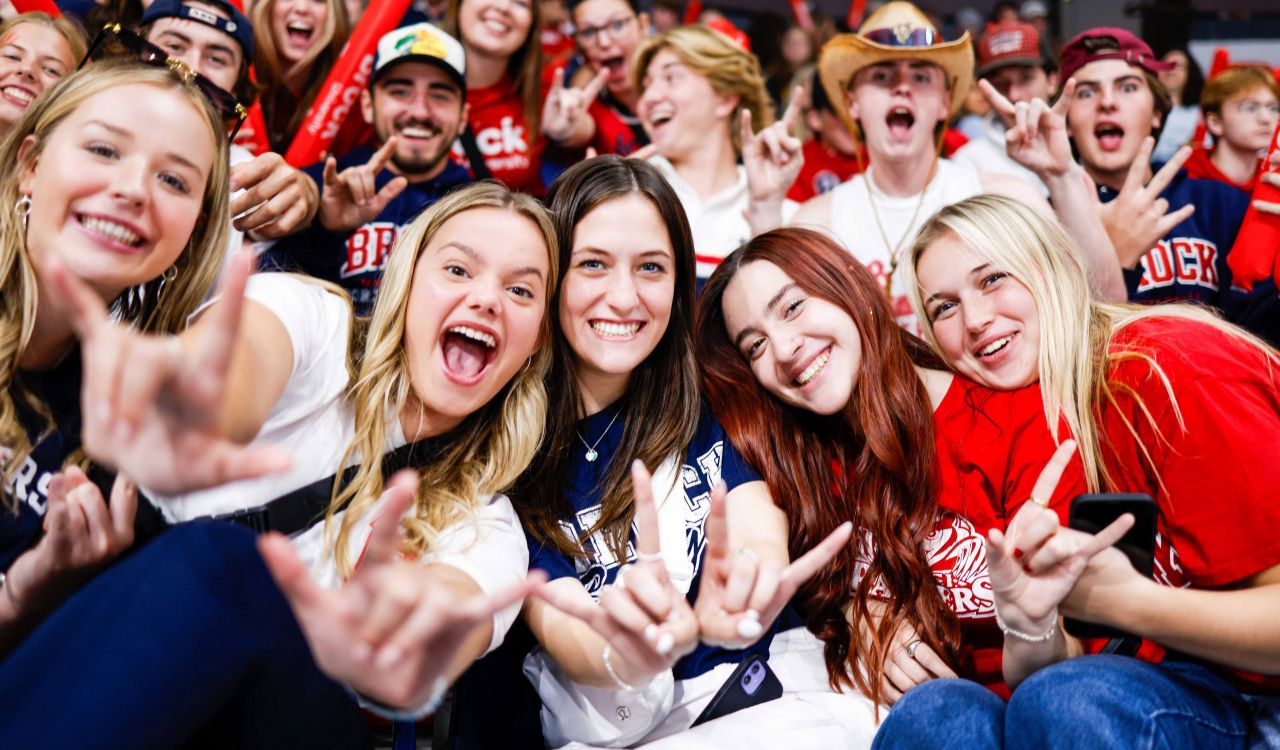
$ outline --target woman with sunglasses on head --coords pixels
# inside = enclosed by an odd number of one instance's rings
[[[1198,307],[1111,305],[1090,300],[1079,251],[1061,228],[1013,200],[983,195],[946,208],[927,223],[912,250],[912,300],[931,344],[952,368],[994,389],[1011,390],[1039,383],[1044,414],[1062,419],[1079,442],[1088,486],[1095,491],[1146,493],[1156,500],[1155,580],[1144,577],[1116,550],[1105,550],[1084,567],[1070,592],[1020,628],[1031,638],[1053,629],[1059,613],[1147,638],[1133,659],[1108,652],[1053,665],[1028,678],[1007,704],[979,699],[965,684],[931,685],[905,698],[898,720],[907,747],[925,734],[975,746],[1044,747],[1130,745],[1145,737],[1172,747],[1245,747],[1254,725],[1250,695],[1275,697],[1279,686],[1280,512],[1271,494],[1280,439],[1280,358],[1261,341]],[[1015,589],[1036,584],[1042,574],[1013,568]],[[1083,535],[1058,527],[1047,544]],[[928,714],[928,727],[915,723]]]
[[[261,89],[260,99],[271,151],[285,153],[301,125],[320,88],[336,61],[351,32],[353,20],[348,18],[344,3],[339,0],[263,0],[254,4],[251,11],[256,51],[254,66]]]
[[[549,192],[561,244],[561,288],[556,308],[546,446],[514,494],[529,536],[531,566],[551,576],[542,598],[527,601],[523,618],[541,646],[524,660],[524,672],[542,699],[542,732],[551,746],[575,742],[612,746],[653,746],[703,742],[774,745],[784,730],[791,745],[844,746],[850,737],[871,734],[870,705],[840,698],[827,688],[818,645],[784,608],[792,592],[848,538],[849,528],[839,528],[813,552],[790,566],[785,537],[786,519],[772,503],[767,488],[739,457],[698,395],[691,334],[695,276],[691,237],[676,196],[657,171],[645,163],[608,155],[580,163],[562,174]],[[732,719],[689,728],[741,662],[753,654],[765,655],[788,692],[782,699],[740,711]]]
[[[467,100],[469,128],[460,138],[469,168],[477,179],[492,177],[517,190],[540,196],[545,190],[541,170],[545,141],[541,136],[540,119],[544,94],[538,29],[540,25],[539,3],[534,0],[449,0],[446,30],[462,44],[466,57]]]
[[[0,23],[0,137],[8,132],[43,91],[71,72],[85,53],[85,42],[82,31],[72,22],[40,12],[27,12]]]
[[[543,135],[561,147],[575,150],[589,146],[599,154],[615,153],[626,156],[649,144],[649,139],[635,113],[640,95],[633,85],[630,67],[631,54],[645,36],[649,23],[647,13],[639,12],[633,0],[583,0],[572,7],[577,47],[585,64],[574,77],[582,88],[568,88],[559,71],[544,106],[541,124]]]
[[[981,683],[984,693],[1004,696],[1029,672],[1064,655],[1069,645],[1061,636],[1031,645],[1007,635],[1022,611],[1007,608],[1000,583],[1006,561],[991,556],[985,535],[1017,537],[1029,554],[1038,548],[1024,541],[1048,516],[1056,518],[1083,484],[1070,442],[1055,446],[1034,388],[1004,395],[947,373],[921,342],[900,329],[883,290],[872,275],[831,238],[809,230],[790,228],[762,234],[727,258],[707,284],[700,302],[697,336],[706,394],[731,439],[760,470],[790,519],[790,546],[801,549],[839,522],[853,520],[860,542],[846,547],[798,597],[809,628],[825,642],[825,668],[833,686],[867,694],[876,704],[892,704],[918,685],[959,674]],[[1061,559],[1034,562],[1056,569],[1079,562],[1065,549]]]

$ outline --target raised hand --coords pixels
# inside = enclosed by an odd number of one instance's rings
[[[1090,559],[1121,539],[1134,522],[1133,516],[1127,513],[1094,536],[1061,526],[1058,514],[1040,502],[1052,497],[1063,472],[1072,459],[1077,444],[1069,439],[1060,446],[1038,478],[1031,498],[1020,508],[1005,532],[993,529],[989,532],[986,547],[990,578],[997,610],[1007,627],[1033,636],[1049,632],[1057,618],[1059,605],[1076,584]]]
[[[398,139],[393,135],[373,155],[367,163],[350,167],[338,172],[336,158],[329,156],[326,160],[323,175],[323,192],[318,213],[321,226],[335,232],[350,232],[375,219],[408,185],[408,180],[402,176],[395,177],[379,190],[376,186],[377,176],[390,164]]]
[[[134,538],[133,525],[137,502],[136,487],[121,475],[117,477],[111,491],[110,505],[104,502],[101,492],[78,467],[72,466],[51,478],[49,485],[47,506],[43,524],[43,535],[37,545],[14,561],[7,574],[6,588],[10,602],[17,605],[19,617],[30,620],[52,610],[96,570],[131,546]]]
[[[542,134],[555,143],[565,143],[577,132],[585,132],[588,126],[584,118],[589,120],[588,109],[595,100],[607,82],[609,71],[603,67],[582,89],[566,87],[564,71],[562,67],[555,72],[552,85],[544,102],[541,124]]]
[[[1012,103],[984,79],[979,81],[979,88],[1006,127],[1006,150],[1011,159],[1043,177],[1065,174],[1074,164],[1066,124],[1066,114],[1075,86],[1075,79],[1069,79],[1064,86],[1061,96],[1052,107],[1040,98],[1025,102]]]
[[[602,592],[598,605],[586,597],[564,588],[548,586],[536,595],[554,607],[584,622],[599,634],[626,663],[614,665],[619,678],[632,685],[641,684],[660,672],[668,670],[681,657],[693,650],[698,640],[697,621],[685,597],[670,581],[661,549],[658,518],[653,498],[651,475],[638,459],[631,465],[635,502],[635,543],[637,552],[636,561],[623,566],[618,572],[613,585]]]
[[[306,226],[314,216],[319,204],[319,195],[314,183],[306,174],[286,163],[280,153],[268,152],[259,155],[250,161],[239,164],[231,168],[231,187],[233,191],[244,189],[244,193],[234,199],[229,206],[235,228],[260,240],[275,239],[298,231]]]
[[[828,563],[844,545],[848,544],[852,533],[852,522],[845,522],[812,549],[785,567],[772,560],[761,560],[748,548],[730,551],[727,525],[727,491],[722,482],[712,490],[711,503],[704,529],[706,544],[702,565],[698,597],[695,605],[702,641],[708,644],[731,648],[745,648],[759,639],[802,584]]]
[[[1142,257],[1152,250],[1156,243],[1175,227],[1194,213],[1194,204],[1188,204],[1170,213],[1168,201],[1159,196],[1191,155],[1191,147],[1183,146],[1149,181],[1145,182],[1151,153],[1156,142],[1149,135],[1142,144],[1127,174],[1126,179],[1118,195],[1108,203],[1097,202],[1096,209],[1115,250],[1122,268],[1135,268]]]
[[[1263,182],[1273,187],[1280,188],[1280,149],[1276,149],[1270,152],[1268,162],[1264,164],[1263,171],[1259,178]],[[1276,215],[1280,215],[1280,202],[1275,202],[1260,200],[1254,200],[1251,205],[1259,211]]]
[[[401,538],[399,521],[412,504],[418,480],[413,471],[405,470],[392,477],[382,498],[383,509],[373,527],[360,564],[350,578],[337,590],[319,587],[287,538],[275,533],[260,537],[259,549],[271,573],[291,607],[321,670],[367,697],[393,708],[413,710],[443,692],[443,686],[454,677],[456,655],[465,641],[499,611],[522,600],[541,586],[546,576],[535,572],[524,582],[492,596],[460,597],[429,568],[402,557],[397,548]]]
[[[787,191],[795,181],[803,165],[803,143],[791,133],[800,111],[799,103],[804,97],[804,88],[798,85],[782,118],[757,134],[753,132],[751,112],[744,108],[740,121],[740,133],[743,163],[747,173],[749,204],[745,214],[754,235],[781,225],[781,207]]]
[[[234,258],[224,281],[222,298],[202,317],[203,333],[187,346],[173,336],[144,335],[111,321],[103,301],[54,257],[45,262],[45,273],[80,340],[83,359],[82,402],[82,443],[93,460],[124,473],[143,486],[160,494],[176,494],[288,470],[289,456],[274,448],[236,445],[223,436],[220,423],[228,369],[239,330],[245,284],[253,265],[253,254],[244,251]]]

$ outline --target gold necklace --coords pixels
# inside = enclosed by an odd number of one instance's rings
[[[893,295],[891,290],[893,277],[897,269],[900,258],[902,246],[907,239],[917,218],[927,192],[935,173],[937,165],[937,158],[935,154],[924,186],[921,191],[914,210],[902,235],[896,244],[890,245],[889,239],[879,216],[874,194],[876,190],[869,167],[866,176],[868,198],[876,225],[885,246],[889,251],[890,257],[889,268],[885,283],[885,294],[892,301]]]

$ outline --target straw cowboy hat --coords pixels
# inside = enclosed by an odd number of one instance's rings
[[[956,41],[943,42],[937,30],[916,6],[908,2],[896,1],[886,3],[867,18],[856,34],[841,34],[832,38],[822,49],[818,65],[823,87],[843,120],[853,133],[857,131],[848,113],[845,94],[854,76],[863,69],[874,64],[905,59],[920,60],[937,65],[946,73],[951,92],[950,115],[955,116],[961,109],[973,80],[974,55],[968,32]]]

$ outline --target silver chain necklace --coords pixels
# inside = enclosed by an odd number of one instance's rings
[[[580,440],[587,450],[583,457],[589,462],[593,462],[597,459],[599,455],[596,448],[608,433],[621,412],[621,408],[615,414],[604,431],[594,444],[588,444],[582,436],[580,432],[575,431]]]

